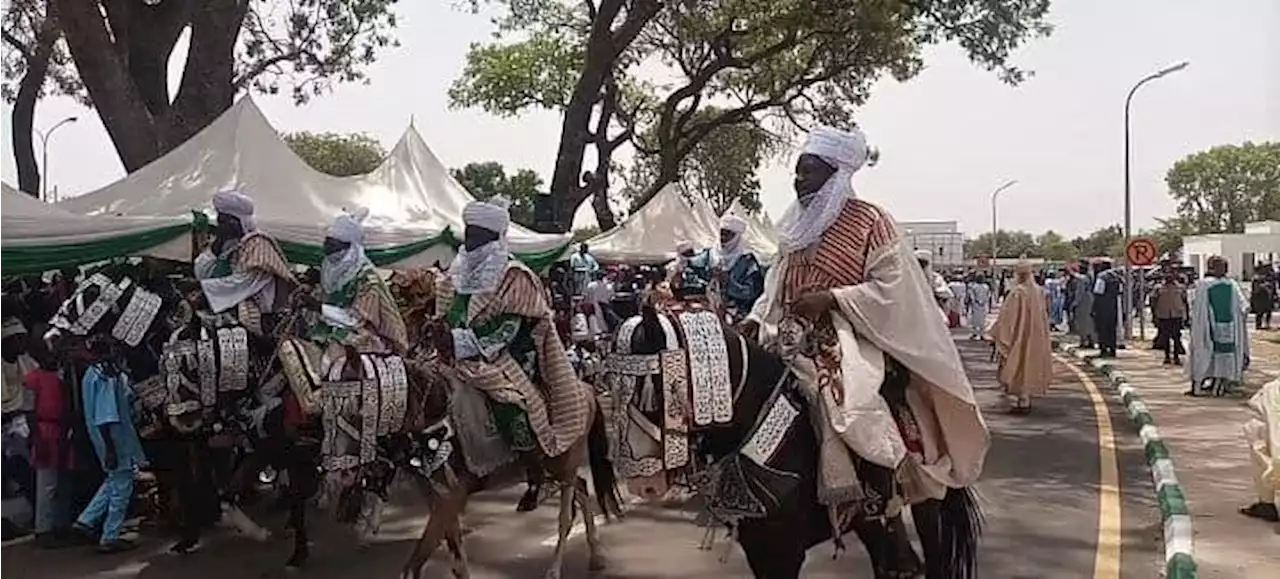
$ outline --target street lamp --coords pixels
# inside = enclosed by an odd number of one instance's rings
[[[994,278],[997,270],[996,262],[998,258],[998,245],[997,234],[998,230],[997,215],[997,200],[1000,193],[1016,184],[1018,180],[1009,180],[992,192],[991,197],[992,232],[991,243],[992,255],[991,270],[993,278],[991,282],[995,282]]]
[[[1128,259],[1127,250],[1132,235],[1131,222],[1132,215],[1131,204],[1131,165],[1130,128],[1131,106],[1132,100],[1137,90],[1146,83],[1184,69],[1189,65],[1189,61],[1182,61],[1157,71],[1139,80],[1128,93],[1125,101],[1124,118],[1124,234],[1126,253],[1124,261],[1125,282],[1124,287],[1124,300],[1121,318],[1124,324],[1124,334],[1127,339],[1132,337],[1133,284],[1132,265]]]
[[[48,194],[49,173],[48,168],[48,155],[47,150],[48,140],[58,128],[66,124],[75,122],[79,119],[74,116],[70,116],[61,120],[43,133],[37,130],[36,133],[40,138],[42,143],[42,151],[41,172],[43,173],[41,181],[41,199],[49,203]]]

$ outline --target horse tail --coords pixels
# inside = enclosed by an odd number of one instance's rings
[[[938,526],[944,576],[959,579],[969,579],[977,577],[977,548],[984,525],[984,517],[972,488],[964,488],[950,488],[938,506]]]
[[[588,435],[588,459],[594,491],[602,512],[607,519],[611,516],[622,517],[621,499],[618,489],[618,483],[613,465],[608,456],[609,444],[605,423],[606,415],[598,403],[595,406],[594,416]]]

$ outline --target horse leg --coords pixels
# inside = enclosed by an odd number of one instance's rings
[[[540,492],[545,480],[545,473],[539,457],[533,452],[521,454],[521,461],[525,466],[526,472],[527,490],[518,502],[517,512],[529,512],[536,509],[540,501]]]
[[[586,485],[586,481],[579,476],[574,493],[579,505],[583,511],[585,531],[589,552],[589,571],[600,571],[606,567],[606,563],[603,550],[599,539],[594,510],[591,505],[591,498]]]
[[[468,562],[463,542],[463,534],[460,524],[447,532],[445,539],[447,547],[453,558],[452,574],[457,579],[470,579]]]
[[[316,492],[319,482],[318,474],[309,454],[303,446],[296,446],[288,450],[288,470],[290,481],[286,491],[289,501],[290,512],[288,525],[293,531],[294,549],[286,564],[288,568],[299,568],[304,565],[309,557],[309,539],[306,518],[309,498]]]
[[[885,519],[861,519],[853,524],[853,529],[868,552],[876,578],[916,578],[922,573],[920,560],[911,543],[901,516]]]
[[[442,496],[434,503],[426,526],[411,555],[404,565],[401,574],[402,579],[420,579],[423,566],[427,563],[442,539],[446,539],[451,532],[460,535],[460,518],[468,497],[468,490],[460,486]]]
[[[560,508],[558,522],[558,538],[552,564],[545,575],[546,579],[558,579],[562,576],[563,566],[563,556],[566,542],[575,518],[573,504],[575,494],[573,482],[560,482]],[[571,475],[566,479],[571,481],[575,478]]]
[[[804,543],[804,533],[798,531],[803,528],[803,521],[795,518],[780,519],[748,520],[740,522],[737,529],[738,541],[744,552],[753,575],[758,579],[798,579],[806,556],[806,547]]]

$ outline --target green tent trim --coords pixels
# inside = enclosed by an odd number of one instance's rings
[[[201,212],[194,212],[191,224],[177,224],[80,243],[0,248],[0,275],[9,276],[33,274],[139,254],[148,249],[165,243],[193,230],[203,230],[209,226],[208,216]],[[448,226],[439,235],[403,244],[366,248],[366,254],[375,265],[384,266],[401,261],[441,244],[456,250],[462,243]],[[287,260],[291,263],[319,267],[323,256],[321,245],[283,241],[279,242]],[[544,251],[516,253],[515,257],[532,269],[539,272],[545,271],[565,254],[571,243],[567,243]]]

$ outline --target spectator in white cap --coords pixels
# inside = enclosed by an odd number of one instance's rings
[[[743,319],[763,292],[764,287],[764,272],[757,257],[746,244],[744,234],[747,228],[747,223],[745,219],[731,213],[724,216],[721,222],[720,233],[721,251],[719,265],[723,302],[729,319],[735,323]]]
[[[407,330],[402,317],[388,288],[365,253],[363,222],[369,211],[362,208],[338,216],[328,230],[324,242],[320,276],[321,306],[322,320],[312,329],[311,338],[321,341],[349,345],[362,353],[390,353],[402,355],[408,350]]]
[[[452,331],[444,334],[446,343],[437,344],[442,354],[451,359],[461,382],[487,394],[497,428],[515,450],[522,452],[540,449],[548,457],[559,456],[584,435],[589,422],[589,388],[578,380],[555,327],[553,313],[538,274],[510,256],[506,236],[510,223],[507,200],[499,197],[485,202],[473,201],[463,211],[464,241],[437,296],[437,311],[443,313]],[[541,478],[535,475],[521,507],[533,493],[534,505]]]
[[[926,249],[919,249],[914,252],[917,262],[924,272],[927,280],[931,285],[934,296],[938,303],[940,309],[943,313],[943,320],[946,318],[945,312],[948,306],[948,302],[954,297],[951,290],[943,276],[935,271],[932,266],[932,253]]]
[[[281,306],[295,285],[296,281],[278,245],[271,237],[257,229],[252,199],[237,191],[230,190],[217,193],[212,200],[217,215],[213,242],[195,259],[194,270],[212,312],[219,313],[235,309],[242,323],[252,331],[261,332],[259,321],[262,314],[270,314]]]

